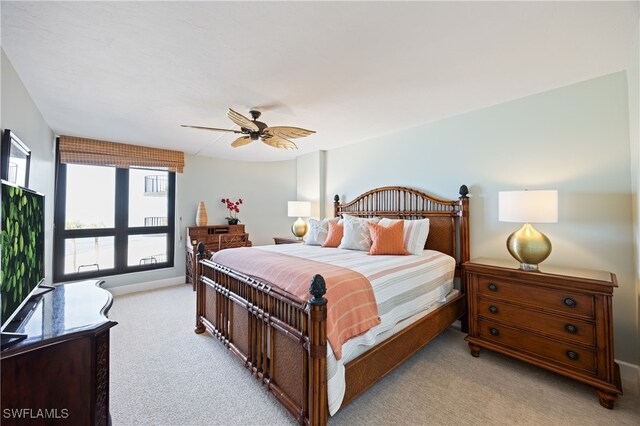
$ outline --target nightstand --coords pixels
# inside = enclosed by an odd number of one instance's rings
[[[282,244],[296,244],[303,243],[303,240],[299,240],[294,237],[273,237],[275,245]]]
[[[468,293],[469,334],[466,338],[473,356],[478,357],[481,348],[489,349],[566,376],[594,387],[598,395],[600,404],[605,408],[612,409],[615,400],[622,392],[619,368],[614,361],[612,304],[613,288],[617,287],[616,276],[610,272],[554,267],[543,264],[537,272],[519,270],[517,262],[483,258],[478,258],[465,263],[463,267]]]

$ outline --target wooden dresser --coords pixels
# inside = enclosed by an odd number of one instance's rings
[[[478,357],[481,348],[487,348],[544,368],[595,387],[601,406],[611,409],[617,396],[622,393],[619,368],[614,359],[612,304],[612,293],[617,284],[615,275],[609,272],[553,267],[542,264],[539,272],[519,271],[517,262],[483,258],[477,258],[463,265],[468,291],[469,334],[466,338],[473,356]]]
[[[187,238],[186,245],[186,283],[192,283],[195,292],[195,285],[193,277],[196,269],[196,257],[193,252],[197,250],[197,245],[201,242],[205,244],[206,256],[211,256],[212,253],[226,248],[243,247],[250,247],[252,244],[247,233],[245,233],[245,225],[241,224],[235,225],[217,225],[194,227],[190,227],[186,229]]]
[[[1,354],[1,387],[2,425],[92,425],[105,426],[110,424],[109,405],[109,363],[110,329],[118,323],[105,318],[112,303],[112,297],[109,292],[98,287],[99,281],[92,280],[55,286],[54,290],[31,299],[20,312],[18,320],[8,325],[6,331],[28,334],[27,338],[7,348],[3,348]]]

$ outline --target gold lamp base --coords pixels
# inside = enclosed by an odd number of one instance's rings
[[[307,233],[308,226],[306,222],[301,218],[299,217],[294,223],[291,228],[293,235],[299,240],[301,240],[303,236]]]
[[[533,228],[530,224],[526,223],[520,229],[509,236],[506,243],[508,250],[513,257],[520,262],[520,269],[530,271],[538,271],[538,264],[545,260],[551,254],[552,246],[550,240],[543,234]]]

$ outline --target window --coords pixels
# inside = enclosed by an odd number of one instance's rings
[[[138,168],[121,169],[113,167],[73,164],[58,164],[55,215],[54,282],[148,270],[173,266],[174,255],[175,173],[171,172]]]

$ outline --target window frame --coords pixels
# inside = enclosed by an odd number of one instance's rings
[[[65,229],[66,215],[67,165],[57,161],[54,216],[53,283],[110,276],[174,267],[176,172],[167,172],[167,226],[146,226],[129,227],[129,169],[115,168],[115,203],[114,208],[115,222],[113,228]],[[76,238],[107,237],[114,236],[114,268],[96,271],[76,272],[65,274],[65,243],[67,239]],[[163,262],[132,266],[128,266],[128,245],[129,235],[167,234],[167,260]],[[140,168],[144,170],[155,171],[151,169]]]

